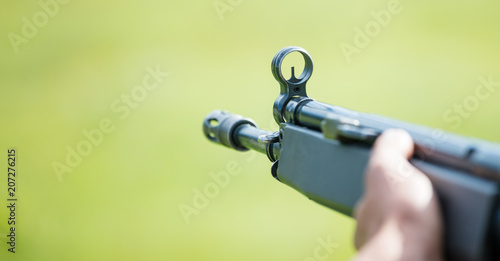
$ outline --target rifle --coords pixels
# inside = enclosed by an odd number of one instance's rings
[[[280,83],[280,93],[273,106],[273,115],[280,128],[277,132],[271,132],[259,129],[253,120],[221,110],[216,110],[207,115],[203,123],[203,133],[211,141],[239,151],[254,150],[267,155],[272,164],[271,170],[272,176],[281,182],[299,191],[310,199],[336,211],[352,217],[354,207],[362,195],[364,170],[369,159],[371,147],[376,139],[385,129],[392,128],[404,129],[412,136],[415,146],[415,151],[409,162],[429,177],[439,198],[444,222],[444,244],[447,260],[458,261],[499,260],[500,254],[499,246],[500,234],[499,186],[500,178],[500,145],[482,140],[469,138],[372,114],[353,111],[340,107],[319,102],[309,98],[306,92],[306,84],[313,71],[313,61],[307,51],[299,47],[285,47],[274,56],[271,67],[274,78]],[[291,78],[285,79],[282,74],[281,65],[284,58],[292,52],[299,52],[303,56],[305,63],[303,71],[299,77],[295,77],[293,66]]]

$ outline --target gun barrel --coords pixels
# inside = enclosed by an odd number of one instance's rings
[[[203,122],[203,130],[206,137],[211,141],[239,151],[254,150],[263,154],[267,154],[271,161],[274,161],[279,158],[280,148],[278,143],[263,143],[259,141],[259,137],[272,135],[272,132],[264,130],[258,128],[256,123],[252,120],[239,115],[219,110],[215,110],[206,116]]]

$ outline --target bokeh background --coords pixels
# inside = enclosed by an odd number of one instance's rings
[[[0,208],[0,260],[348,260],[356,253],[352,245],[355,222],[315,203],[270,177],[270,164],[264,155],[238,153],[210,143],[202,135],[201,124],[205,115],[214,109],[225,109],[254,119],[263,128],[273,130],[272,105],[278,93],[278,85],[271,75],[270,62],[275,53],[285,46],[296,45],[308,50],[315,62],[315,71],[307,86],[309,95],[318,100],[356,110],[375,113],[462,134],[500,142],[500,88],[469,108],[459,125],[443,118],[454,106],[473,99],[480,76],[500,82],[500,19],[498,2],[448,1],[286,1],[208,0],[186,1],[60,1],[41,0],[40,2],[4,1],[0,5],[0,147],[2,151],[0,187],[0,206],[7,205],[7,148],[18,148],[18,174],[17,245],[15,254],[7,253],[7,208]],[[55,161],[64,165],[69,151],[88,139],[82,132],[98,128],[102,119],[110,119],[113,128],[71,171],[58,176],[54,170]],[[146,91],[129,109],[129,115],[112,108],[125,105],[120,99],[138,88],[149,74],[148,67],[169,73],[155,89]],[[341,48],[342,42],[354,46],[358,28],[362,31],[374,22],[379,23],[379,32],[373,26],[370,41],[347,59]],[[232,172],[229,183],[217,189],[205,203],[197,193],[214,182],[213,173]],[[383,27],[372,15],[399,3],[399,11]],[[291,55],[285,65],[301,66],[301,59]]]

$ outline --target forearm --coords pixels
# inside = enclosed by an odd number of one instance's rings
[[[416,223],[410,220],[402,220],[399,218],[388,218],[381,226],[371,239],[359,250],[358,254],[353,261],[443,261],[440,245],[426,244],[422,242],[429,242],[430,239],[422,238],[422,234],[417,231],[422,228]]]

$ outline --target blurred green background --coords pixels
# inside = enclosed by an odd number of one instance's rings
[[[44,0],[37,2],[3,1],[0,10],[0,120],[0,147],[3,151],[0,197],[1,205],[7,204],[7,148],[14,146],[18,149],[16,254],[7,252],[8,208],[0,207],[0,260],[349,260],[355,253],[352,243],[355,224],[352,220],[316,204],[270,177],[270,164],[264,155],[237,152],[209,143],[201,133],[203,117],[214,109],[223,109],[252,118],[263,128],[273,130],[272,105],[280,90],[270,71],[270,62],[275,53],[285,46],[296,45],[307,49],[315,61],[315,71],[308,85],[308,95],[318,100],[356,110],[375,113],[462,134],[499,142],[500,91],[492,92],[487,98],[468,105],[470,109],[458,124],[443,117],[458,104],[471,101],[481,76],[500,82],[499,2],[445,1],[401,1],[398,13],[378,23],[391,1],[248,1],[244,0],[162,1],[70,1],[66,3]],[[66,165],[67,150],[76,150],[79,144],[90,144],[84,132],[98,128],[103,119],[111,122],[112,132],[93,137],[99,140],[72,170],[56,176],[55,162]],[[217,189],[205,203],[197,193],[214,182],[213,173],[232,171],[229,183]],[[350,55],[348,61],[341,48],[342,43],[354,46],[358,30],[365,31],[367,24],[370,29],[369,43]],[[152,79],[148,68],[168,72],[153,90],[141,89],[144,78]],[[121,98],[131,94],[141,98],[126,105]],[[288,64],[300,65],[303,61],[292,56]],[[322,248],[326,241],[330,248]]]

